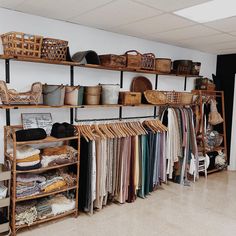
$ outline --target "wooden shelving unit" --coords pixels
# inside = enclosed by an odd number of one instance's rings
[[[205,146],[205,142],[204,138],[205,134],[204,127],[202,124],[201,137],[200,142],[202,143],[201,147],[198,147],[198,151],[203,153],[203,155],[205,155],[211,152],[218,151],[223,151],[225,155],[225,159],[227,162],[227,146],[226,133],[225,114],[224,94],[224,92],[223,91],[219,91],[199,90],[193,90],[192,92],[197,95],[199,96],[199,104],[200,108],[201,108],[204,102],[203,99],[203,97],[207,96],[211,96],[215,98],[216,99],[221,100],[221,113],[223,120],[222,126],[223,134],[219,134],[223,137],[223,144],[219,147],[215,147],[215,148],[211,150],[207,150]],[[220,171],[219,169],[214,169],[207,171],[208,174]],[[202,109],[200,109],[200,117],[204,117],[202,115]],[[203,122],[204,124],[204,120],[200,122]]]
[[[11,185],[12,192],[11,199],[11,224],[12,234],[15,235],[17,230],[23,228],[28,227],[28,225],[19,225],[21,226],[16,225],[15,216],[16,205],[20,202],[32,200],[55,195],[60,193],[67,192],[73,190],[75,191],[75,209],[66,213],[35,221],[32,225],[35,225],[55,219],[61,218],[68,215],[74,213],[75,217],[79,216],[78,215],[78,202],[79,180],[79,174],[80,152],[80,137],[76,136],[63,138],[58,139],[50,136],[42,140],[37,140],[25,142],[17,142],[16,139],[15,131],[21,128],[21,126],[4,126],[4,144],[5,162],[10,161],[11,165],[12,187]],[[76,161],[69,163],[65,164],[46,167],[32,170],[20,171],[16,169],[16,150],[17,146],[21,145],[40,144],[47,143],[62,142],[67,143],[71,140],[77,140],[78,144],[78,156]],[[41,173],[69,166],[73,166],[72,165],[76,166],[77,173],[76,174],[76,183],[72,186],[68,186],[49,192],[44,193],[44,192],[40,193],[36,195],[23,197],[18,198],[16,194],[16,180],[17,174],[22,173]],[[13,154],[12,156],[7,153],[7,146],[10,141],[13,147]]]
[[[184,78],[184,90],[186,90],[187,82],[187,77],[202,77],[200,76],[191,75],[187,74],[183,74],[179,75],[180,74],[166,73],[160,73],[156,71],[146,70],[138,70],[126,68],[118,68],[87,64],[86,65],[82,65],[76,62],[62,61],[57,61],[49,60],[38,58],[11,57],[11,56],[0,55],[0,59],[5,61],[5,73],[6,77],[5,79],[6,83],[10,83],[10,61],[26,62],[33,63],[39,63],[66,66],[70,68],[70,85],[73,86],[74,84],[74,67],[89,69],[107,70],[116,71],[120,73],[120,88],[123,88],[123,76],[124,72],[132,73],[151,74],[155,75],[155,84],[154,89],[158,89],[158,76],[171,76],[176,77],[176,76]],[[74,106],[58,106],[54,107],[42,105],[0,105],[0,109],[6,109],[6,125],[10,125],[10,110],[14,109],[35,108],[55,108],[60,109],[58,108],[66,109],[66,108],[70,109],[70,122],[73,123],[74,119],[74,108],[76,111],[81,108],[119,108],[119,114],[118,119],[123,119],[122,110],[124,106],[120,105],[102,105],[94,106],[90,105]],[[157,116],[157,106],[153,105],[146,104],[142,104],[134,107],[138,108],[153,107],[153,117],[156,118]],[[146,116],[147,118],[151,116]],[[145,117],[140,117],[143,118]]]
[[[0,209],[3,210],[4,213],[6,213],[7,222],[0,224],[0,236],[2,233],[6,233],[10,230],[9,225],[10,207],[10,198],[11,180],[11,172],[9,171],[0,170],[0,182],[3,182],[6,187],[8,188],[7,197],[2,199],[0,199]],[[0,167],[1,169],[1,165]]]

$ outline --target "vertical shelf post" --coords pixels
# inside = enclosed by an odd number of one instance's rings
[[[156,74],[155,79],[155,90],[157,90],[158,86],[158,74]],[[154,106],[154,116],[155,120],[157,116],[157,108],[158,107]]]
[[[70,86],[74,86],[74,66],[71,65],[70,68]],[[74,109],[72,108],[70,108],[70,123],[73,124],[74,120]]]
[[[184,91],[186,91],[187,87],[187,76],[185,76],[184,85]]]
[[[120,71],[120,88],[123,88],[123,71]],[[122,107],[123,106],[119,107],[119,117],[120,121],[122,119],[122,115],[123,109],[122,111]]]
[[[5,59],[5,81],[6,83],[10,83],[10,61],[9,59]],[[5,114],[6,112],[6,125],[9,126],[10,124],[10,109],[6,109]]]

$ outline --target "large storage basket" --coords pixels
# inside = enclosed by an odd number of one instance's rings
[[[130,50],[125,53],[126,59],[126,64],[127,68],[134,69],[139,69],[141,68],[141,64],[142,56],[138,51],[134,50]]]
[[[190,60],[175,60],[173,63],[173,68],[174,72],[178,74],[187,75],[191,73],[192,67],[192,61]]]
[[[3,47],[4,55],[11,56],[16,56],[35,58],[39,58],[41,57],[41,53],[42,41],[43,37],[41,36],[33,35],[20,32],[8,32],[10,33],[2,34],[1,36]]]
[[[65,91],[65,86],[63,85],[52,85],[44,84],[43,87],[43,101],[45,105],[52,106],[62,106],[64,105]]]
[[[43,39],[42,50],[42,58],[48,59],[50,60],[65,61],[66,59],[67,49],[68,45],[68,41],[61,40],[57,39],[49,38],[45,38]]]
[[[0,80],[0,97],[3,104],[9,104],[7,105],[16,104],[36,104],[40,103],[40,101],[42,93],[42,84],[39,82],[33,83],[30,91],[22,92],[17,92],[16,90],[12,89],[8,89],[6,84],[5,81]]]
[[[79,105],[79,94],[80,86],[65,86],[65,99],[64,104],[66,105],[70,105],[75,106]]]
[[[146,99],[149,103],[157,105],[172,104],[179,104],[180,102],[180,93],[173,91],[164,91],[152,90],[148,90],[144,92],[144,95]]]
[[[86,86],[84,92],[84,96],[85,104],[88,105],[98,105],[100,104],[101,90],[101,86]]]
[[[171,59],[167,58],[156,58],[155,70],[158,72],[163,73],[170,73],[171,71]]]
[[[189,92],[181,92],[180,95],[180,104],[185,105],[191,104],[193,101],[193,94]]]
[[[106,54],[108,55],[101,55],[99,56],[102,67],[103,66],[113,67],[118,68],[122,68],[126,66],[126,56],[122,55]]]

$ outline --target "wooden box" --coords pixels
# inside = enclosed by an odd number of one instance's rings
[[[166,73],[170,73],[171,71],[171,59],[167,58],[156,58],[155,69],[157,72]]]
[[[118,67],[122,68],[126,67],[126,56],[122,55],[107,54],[105,55],[99,55],[100,61],[102,66],[113,67]]]
[[[138,51],[134,50],[130,50],[125,53],[126,59],[126,64],[127,68],[134,69],[141,69],[141,64],[142,56]]]
[[[142,94],[138,92],[130,92],[126,91],[128,92],[120,92],[119,97],[119,103],[123,105],[137,105],[141,104],[141,100]]]

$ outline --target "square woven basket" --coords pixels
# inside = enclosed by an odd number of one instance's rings
[[[45,38],[43,39],[42,48],[42,53],[41,51],[42,58],[49,59],[49,60],[66,61],[66,57],[68,44],[68,41],[61,40],[57,39],[49,38]]]
[[[4,55],[10,56],[14,56],[19,57],[17,56],[34,58],[39,58],[41,57],[41,53],[42,41],[43,37],[35,35],[27,34],[20,32],[8,32],[10,33],[2,34],[1,36],[3,47]]]

